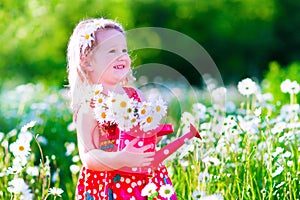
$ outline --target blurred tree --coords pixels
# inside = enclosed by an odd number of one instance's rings
[[[112,0],[108,1],[98,0],[83,1],[61,0],[46,1],[42,0],[31,0],[21,1],[1,0],[0,5],[0,28],[1,32],[0,39],[1,46],[0,57],[0,87],[5,82],[14,85],[30,81],[31,82],[46,81],[48,85],[66,85],[66,50],[68,39],[75,25],[79,20],[90,17],[105,17],[115,19],[124,25],[125,29],[149,26],[155,26],[173,29],[189,36],[197,41],[206,49],[218,66],[225,82],[237,81],[246,76],[255,76],[261,79],[263,73],[267,68],[270,61],[275,60],[285,65],[294,61],[300,61],[300,38],[297,33],[300,25],[299,16],[300,1],[286,0],[222,0],[204,1],[190,0],[186,1],[174,0],[157,1],[153,0],[142,1],[134,0]],[[134,65],[152,62],[165,64],[176,69],[184,75],[194,84],[199,84],[199,77],[192,72],[193,67],[183,59],[169,52],[148,49],[132,52],[135,59]]]

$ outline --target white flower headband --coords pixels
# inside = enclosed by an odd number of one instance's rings
[[[102,28],[103,29],[107,26],[113,26],[117,27],[121,30],[123,30],[123,28],[118,24],[110,20],[107,20],[103,18],[99,18],[101,19],[95,19],[91,22],[87,23],[85,26],[79,33],[80,40],[79,41],[80,51],[81,55],[83,55],[88,47],[92,48],[92,42],[95,41],[95,33],[98,29]]]

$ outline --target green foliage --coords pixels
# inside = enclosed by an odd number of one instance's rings
[[[225,82],[235,81],[247,76],[253,76],[262,77],[262,71],[267,68],[267,63],[275,58],[279,63],[289,63],[295,60],[299,60],[299,39],[298,35],[299,23],[299,11],[300,3],[296,1],[255,0],[237,1],[233,0],[205,1],[179,1],[175,0],[159,1],[151,0],[147,1],[115,0],[106,1],[102,0],[92,0],[88,2],[80,0],[75,2],[71,0],[58,1],[31,0],[21,1],[1,0],[0,5],[0,15],[1,19],[0,26],[1,33],[0,38],[1,47],[0,56],[0,74],[5,75],[0,77],[0,86],[7,80],[13,81],[14,86],[28,82],[44,81],[48,84],[61,86],[66,83],[66,51],[68,39],[79,20],[91,17],[105,17],[115,19],[125,26],[126,30],[139,27],[152,26],[174,29],[191,37],[203,45],[218,65]],[[178,56],[150,50],[149,53],[135,52],[137,56],[135,65],[153,62],[165,64],[182,72],[187,71],[188,63]],[[195,76],[189,77],[191,73],[185,73],[189,80],[194,83],[199,83],[200,78]]]
[[[296,81],[300,84],[300,64],[299,62],[295,62],[285,67],[280,66],[280,64],[276,62],[271,62],[269,65],[269,70],[266,72],[264,81],[263,82],[262,87],[263,91],[268,92],[270,92],[274,97],[273,103],[275,103],[275,105],[280,105],[284,104],[289,103],[289,94],[287,93],[282,93],[280,87],[281,83],[287,79],[289,79],[292,81]],[[299,101],[300,100],[298,96],[298,103]]]
[[[72,163],[73,165],[72,155],[65,155],[66,151],[66,143],[76,143],[76,135],[73,130],[68,130],[72,121],[72,115],[68,107],[66,96],[67,96],[66,90],[54,87],[50,88],[42,84],[27,84],[25,85],[21,85],[12,90],[6,91],[4,89],[0,95],[0,130],[6,133],[16,128],[19,129],[25,124],[30,121],[37,121],[37,125],[34,129],[35,134],[42,138],[41,146],[45,155],[56,156],[56,161],[55,165],[52,165],[53,169],[53,174],[56,170],[60,173],[61,181],[61,186],[65,191],[64,195],[70,195],[67,197],[71,198],[74,190],[75,184],[72,180],[72,175],[69,168]],[[38,161],[40,157],[39,151],[36,147],[32,147],[34,152],[36,152],[36,161]]]

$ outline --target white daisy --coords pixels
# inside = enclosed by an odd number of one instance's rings
[[[129,103],[130,99],[129,98],[126,94],[118,94],[114,93],[111,97],[110,104],[109,106],[111,110],[112,109],[114,114],[117,115],[122,115],[126,113],[128,108],[129,108],[130,104]]]
[[[31,128],[35,126],[36,122],[37,121],[30,121],[30,122],[26,124],[21,128],[21,132],[24,132]]]
[[[94,38],[94,33],[95,29],[94,26],[88,25],[86,25],[85,29],[81,31],[79,35],[80,35],[80,39],[81,53],[84,54],[87,47],[91,47],[92,45],[92,41],[96,40]]]
[[[166,102],[160,97],[157,98],[157,99],[153,101],[152,107],[153,107],[152,109],[155,116],[160,117],[165,116],[166,112],[167,114],[167,109]]]
[[[72,174],[76,174],[80,171],[80,167],[77,165],[73,164],[70,166],[70,170]]]
[[[145,119],[145,118],[151,114],[151,103],[149,102],[142,102],[137,109],[138,109],[138,115],[141,120]]]
[[[140,128],[144,131],[148,131],[156,128],[158,125],[160,121],[160,118],[158,118],[152,115],[148,115],[147,117],[143,119],[140,123]]]
[[[29,155],[31,150],[30,147],[30,143],[27,141],[23,141],[19,139],[14,142],[15,143],[10,144],[10,148],[9,146],[11,152],[12,152],[15,157],[18,156],[27,156]]]
[[[56,196],[61,197],[61,195],[64,191],[60,188],[52,187],[54,188],[50,188],[49,190],[49,194]]]
[[[277,176],[282,173],[282,171],[285,169],[281,166],[279,166],[272,174],[272,176],[273,178]]]
[[[38,176],[39,174],[39,168],[36,166],[28,166],[26,170],[26,173],[31,176]]]
[[[151,182],[147,184],[142,190],[141,194],[142,196],[146,196],[148,197],[155,194],[157,191],[156,192],[157,186],[153,183]]]
[[[14,179],[8,182],[8,186],[7,190],[12,193],[17,194],[26,194],[30,193],[30,191],[29,186],[25,183],[24,179],[20,178],[14,178]]]
[[[213,164],[216,166],[220,164],[221,163],[219,159],[215,157],[208,156],[202,159],[202,160],[206,165]]]
[[[14,158],[12,166],[7,168],[6,173],[9,174],[18,174],[23,170],[23,166],[27,163],[27,160],[24,161],[26,161],[24,165],[23,164],[23,160],[25,159],[21,159],[25,157],[23,157],[17,156],[19,157]]]
[[[206,116],[206,110],[207,110],[206,106],[200,103],[196,103],[192,105],[192,109],[194,114],[195,114],[195,117],[201,120],[205,120]]]
[[[257,86],[255,82],[251,79],[249,78],[247,78],[243,80],[238,83],[238,90],[242,95],[247,96],[248,96],[255,93],[257,90]]]
[[[96,96],[100,95],[103,90],[103,88],[102,84],[96,84],[94,85],[93,86],[94,95],[96,98]]]
[[[75,143],[73,142],[67,143],[69,142],[65,143],[66,151],[65,155],[68,156],[72,154],[72,152],[76,151],[75,150]]]
[[[288,105],[284,105],[281,107],[280,114],[280,118],[281,116],[283,120],[284,118],[284,121],[289,121],[289,120],[298,118],[298,114],[300,113],[300,105],[298,104],[286,104]]]
[[[199,200],[201,197],[206,195],[207,194],[203,191],[197,190],[192,193],[192,197],[196,200]]]
[[[162,185],[159,190],[160,197],[161,196],[165,198],[172,198],[170,197],[174,194],[174,190],[173,187],[169,184],[165,184],[167,185]]]
[[[291,81],[290,79],[286,79],[286,80],[282,82],[280,86],[281,90],[283,93],[298,94],[300,89],[300,85],[296,82],[298,81]]]
[[[186,112],[182,113],[181,121],[184,125],[189,127],[190,123],[191,124],[195,125],[196,121],[194,116],[190,113],[189,112]]]

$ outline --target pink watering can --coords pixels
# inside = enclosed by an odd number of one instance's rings
[[[125,171],[128,173],[137,174],[135,173],[141,174],[152,175],[153,168],[158,168],[159,164],[172,154],[182,146],[184,145],[186,141],[191,139],[194,137],[201,138],[200,134],[192,124],[190,124],[190,131],[166,146],[161,149],[157,151],[155,150],[157,137],[169,134],[173,132],[173,126],[170,124],[164,124],[153,130],[145,132],[141,131],[138,127],[132,128],[130,132],[120,131],[119,134],[118,147],[118,151],[122,150],[127,144],[127,143],[135,138],[139,138],[139,140],[135,146],[137,147],[141,147],[145,145],[152,145],[152,147],[145,152],[153,152],[156,151],[153,163],[151,167],[146,167],[132,168],[124,167],[119,171]]]

